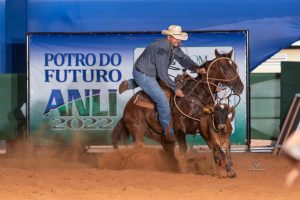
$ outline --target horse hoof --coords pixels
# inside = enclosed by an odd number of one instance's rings
[[[135,148],[138,149],[142,149],[144,145],[142,144],[144,143],[135,143]]]
[[[236,178],[237,174],[234,172],[229,172],[228,175],[229,178]]]
[[[214,159],[216,165],[219,166],[223,165],[222,164],[222,163],[221,159],[217,158]]]

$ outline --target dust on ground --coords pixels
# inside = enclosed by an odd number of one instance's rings
[[[181,199],[198,200],[203,199],[207,200],[218,199],[229,200],[240,199],[281,199],[298,198],[300,194],[300,180],[296,180],[295,184],[289,188],[284,186],[285,176],[292,167],[290,162],[283,156],[274,156],[270,153],[232,153],[232,158],[237,175],[235,179],[225,178],[224,168],[216,167],[213,161],[211,153],[188,153],[186,162],[177,155],[177,160],[169,159],[160,148],[126,149],[100,154],[85,153],[78,149],[54,148],[49,149],[26,147],[22,151],[0,156],[0,199],[20,200],[25,199],[73,199],[114,199],[118,200],[139,199]],[[249,170],[258,162],[262,170]]]

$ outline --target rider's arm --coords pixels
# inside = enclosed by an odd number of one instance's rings
[[[197,64],[187,55],[182,51],[180,47],[173,49],[174,59],[175,57],[176,61],[178,61],[181,66],[187,69],[197,72],[197,70],[195,69],[199,68],[198,64]]]
[[[170,88],[175,92],[177,88],[175,82],[171,79],[170,78],[168,74],[169,60],[169,55],[167,51],[165,49],[161,48],[160,48],[157,53],[156,57],[156,61],[155,63],[157,71],[158,78],[162,81]]]

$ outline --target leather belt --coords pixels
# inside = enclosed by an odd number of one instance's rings
[[[145,73],[141,71],[141,70],[136,67],[135,70],[141,73],[145,74]]]
[[[136,67],[135,70],[141,73],[146,76],[149,76],[147,75],[142,71]]]

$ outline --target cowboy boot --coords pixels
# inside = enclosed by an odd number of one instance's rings
[[[125,80],[124,81],[123,80],[119,86],[119,94],[121,94],[125,91],[129,89],[128,86],[128,82],[129,81]]]
[[[177,140],[176,136],[175,136],[173,128],[172,129],[170,125],[165,131],[164,136],[164,141],[168,143],[176,142]]]

